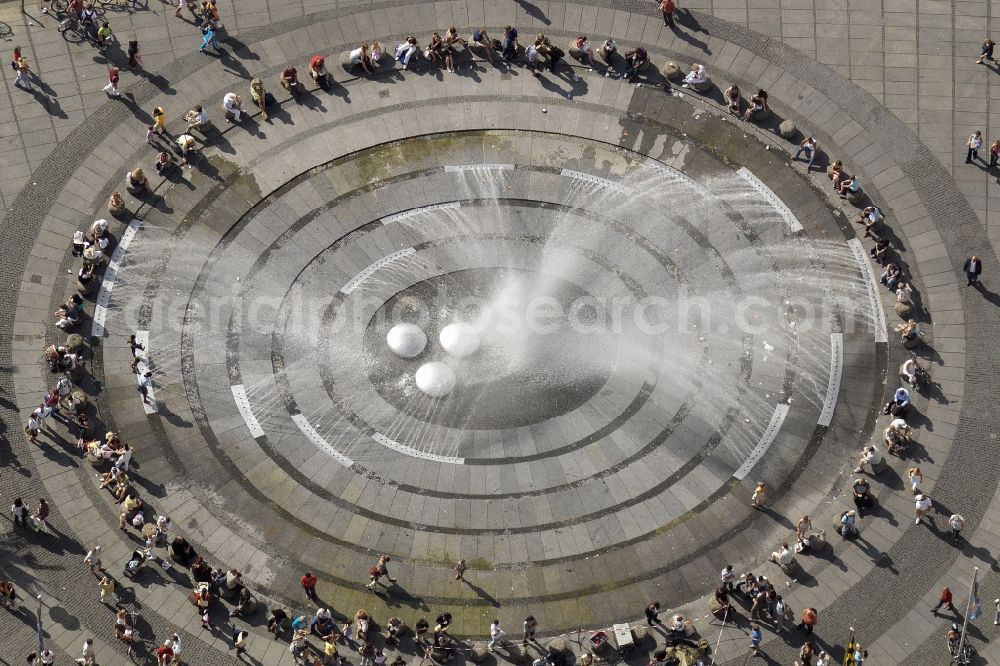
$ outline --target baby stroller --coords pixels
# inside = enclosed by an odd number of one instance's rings
[[[137,549],[134,550],[130,559],[126,563],[124,569],[124,574],[129,577],[134,577],[144,564],[146,559],[145,554],[142,550]]]

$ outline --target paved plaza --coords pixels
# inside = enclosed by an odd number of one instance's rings
[[[374,620],[369,643],[414,666],[427,662],[414,625],[450,612],[454,662],[527,663],[550,650],[590,653],[592,633],[631,622],[638,646],[625,660],[640,665],[673,639],[663,627],[648,627],[642,610],[657,600],[664,622],[681,613],[710,648],[704,664],[793,663],[807,638],[839,662],[852,635],[868,652],[868,664],[948,664],[945,632],[963,617],[976,567],[982,615],[968,624],[968,640],[987,663],[1000,659],[992,600],[1000,595],[1000,509],[993,351],[985,334],[996,327],[1000,297],[992,287],[1000,240],[995,166],[966,162],[965,140],[977,128],[993,143],[998,65],[974,63],[992,20],[989,3],[893,0],[829,7],[805,0],[684,1],[671,29],[652,0],[377,2],[221,2],[220,47],[198,52],[203,37],[189,10],[149,0],[98,5],[118,37],[105,51],[32,4],[0,4],[0,38],[26,55],[34,75],[31,91],[7,75],[0,135],[5,262],[0,325],[3,500],[47,498],[53,508],[45,531],[0,522],[0,575],[19,590],[14,609],[0,609],[0,664],[21,664],[42,638],[60,664],[75,662],[85,638],[94,638],[98,664],[156,663],[155,648],[176,632],[187,664],[293,664],[288,631],[277,641],[266,629],[269,610],[311,617],[324,606],[342,626],[364,608]],[[150,561],[129,578],[124,564],[144,540],[140,528],[118,526],[122,507],[99,482],[111,463],[82,454],[69,408],[46,418],[33,444],[24,423],[64,375],[80,393],[97,444],[113,431],[135,451],[128,474],[150,522],[163,515],[211,566],[239,570],[258,607],[246,618],[235,616],[233,597],[211,602],[212,631],[201,626],[190,568]],[[454,74],[420,55],[405,70],[390,52],[411,33],[421,42],[453,25],[466,40],[480,26],[499,39],[509,23],[527,47],[540,32],[563,49],[583,33],[596,47],[614,38],[620,53],[591,65],[575,53],[533,77],[521,52],[507,65],[460,45]],[[924,336],[913,354],[930,371],[930,386],[912,391],[910,448],[877,473],[854,473],[861,448],[881,441],[892,417],[882,414],[910,354],[896,329],[912,316]],[[795,619],[766,618],[760,656],[749,656],[750,600],[741,594],[725,623],[711,612],[725,565],[767,577]],[[63,332],[52,314],[78,290],[74,232],[107,218],[108,243],[79,325]],[[886,214],[877,230],[914,292],[912,314],[900,312],[857,216],[869,204]],[[129,655],[83,556],[96,545],[139,638]],[[787,569],[768,559],[806,514],[826,538]],[[849,540],[835,533],[859,475],[870,481],[874,501]],[[737,84],[744,99],[765,88],[771,114],[745,122],[727,111],[722,92]],[[67,333],[80,333],[80,369],[52,372],[41,352],[68,343]],[[353,48],[377,40],[390,51],[375,74],[341,63]],[[386,336],[396,323],[418,326],[427,343],[413,355],[392,353]],[[857,200],[837,196],[826,172],[836,159],[863,185]],[[916,465],[934,508],[918,526],[907,469]],[[310,57],[325,54],[333,84],[322,90],[308,75]],[[712,80],[705,91],[681,85],[692,63],[704,64]],[[651,61],[630,81],[623,55],[640,45]],[[279,84],[287,65],[296,65],[306,90],[294,97]],[[973,253],[984,263],[983,282],[967,287],[962,264]],[[497,653],[481,655],[494,617],[508,633]],[[249,101],[254,76],[274,98],[265,115]],[[467,354],[446,333],[462,322],[477,330]],[[793,155],[807,135],[820,142],[815,166]],[[149,191],[127,190],[128,173],[140,165],[149,177]],[[182,115],[200,103],[210,122],[190,131]],[[299,579],[308,570],[318,575],[317,601],[305,599]],[[109,64],[122,68],[119,98],[104,92]],[[810,638],[795,628],[805,607],[821,619]],[[930,612],[945,585],[953,591],[957,611]],[[522,647],[521,625],[529,614],[538,620],[538,640]],[[231,91],[245,100],[238,123],[221,106]],[[156,106],[166,109],[166,134],[147,134]],[[408,627],[397,646],[385,642],[391,616]],[[197,143],[183,164],[174,139],[188,131]],[[388,555],[390,576],[368,584],[379,555]],[[129,69],[125,48],[138,39],[142,65]],[[232,650],[233,630],[249,632],[245,655]],[[342,644],[339,654],[364,664],[358,645]],[[960,541],[951,538],[951,515],[965,517]],[[162,175],[152,168],[161,150],[173,163]],[[152,372],[145,403],[135,373]],[[762,507],[750,506],[758,482],[767,486]],[[111,214],[108,197],[120,190],[125,207]]]

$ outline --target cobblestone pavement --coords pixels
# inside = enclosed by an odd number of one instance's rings
[[[935,99],[918,88],[946,69],[977,77],[951,59],[979,42],[961,14],[979,11],[974,3],[904,5],[886,2],[878,17],[860,7],[836,14],[805,8],[701,8],[717,15],[685,14],[675,35],[645,3],[460,3],[281,6],[239,4],[219,59],[196,52],[198,32],[164,5],[107,9],[123,42],[132,23],[150,74],[126,75],[124,102],[107,101],[102,91],[105,62],[89,46],[67,42],[41,14],[28,20],[11,4],[8,23],[47,86],[40,95],[7,87],[9,169],[0,188],[7,210],[3,336],[5,413],[4,496],[48,497],[55,503],[54,534],[21,533],[4,523],[3,574],[42,599],[48,639],[69,660],[87,635],[97,638],[100,664],[128,663],[80,561],[87,546],[99,542],[115,576],[136,541],[116,529],[116,508],[97,487],[61,424],[43,433],[43,447],[29,447],[18,430],[51,378],[38,364],[38,349],[56,340],[49,315],[72,288],[65,276],[75,265],[66,250],[72,231],[103,213],[105,200],[133,164],[149,162],[153,149],[144,142],[148,108],[163,104],[173,115],[202,101],[222,131],[211,134],[194,170],[158,184],[156,200],[129,202],[143,225],[117,275],[104,338],[93,340],[85,385],[104,425],[137,444],[139,487],[210,559],[240,567],[261,599],[300,611],[294,581],[305,564],[321,572],[320,594],[341,614],[366,606],[379,618],[453,611],[460,636],[477,637],[495,613],[511,628],[530,610],[549,634],[634,617],[651,596],[684,610],[704,637],[719,640],[717,661],[744,661],[744,630],[709,626],[704,598],[725,561],[756,567],[802,512],[826,521],[841,510],[853,449],[883,425],[871,411],[904,355],[894,340],[880,346],[845,336],[845,373],[835,419],[829,428],[815,425],[820,407],[795,409],[778,442],[792,451],[783,466],[776,453],[757,470],[776,488],[770,513],[749,517],[746,487],[728,480],[735,467],[681,441],[670,449],[715,467],[680,466],[663,484],[686,512],[620,510],[650,499],[646,487],[615,497],[516,502],[528,490],[515,479],[456,481],[438,466],[357,457],[349,470],[313,454],[302,434],[265,419],[258,435],[236,409],[231,386],[247,387],[250,404],[294,400],[288,416],[307,414],[305,397],[324,391],[342,409],[334,376],[286,370],[287,360],[240,331],[238,317],[207,335],[191,334],[192,312],[262,255],[264,263],[243,276],[266,291],[313,241],[340,244],[330,225],[355,239],[371,221],[411,206],[439,204],[463,184],[432,170],[452,163],[511,162],[527,175],[504,196],[566,207],[552,165],[599,177],[614,176],[615,155],[598,161],[577,140],[605,142],[707,180],[729,160],[746,166],[787,204],[812,238],[854,237],[824,179],[786,167],[788,143],[773,133],[778,119],[790,118],[863,176],[867,193],[887,211],[899,249],[926,311],[936,391],[918,401],[918,458],[937,508],[931,529],[915,526],[899,460],[876,483],[880,509],[865,522],[860,542],[840,542],[793,579],[765,564],[794,607],[820,608],[819,643],[840,646],[853,625],[876,663],[940,663],[946,620],[927,612],[941,584],[965,598],[972,565],[981,567],[983,600],[997,596],[996,564],[990,549],[1000,531],[994,495],[1000,468],[994,455],[995,391],[981,370],[993,362],[983,338],[996,320],[994,293],[963,288],[955,267],[972,251],[996,266],[986,198],[971,188],[954,141],[978,115],[954,112],[950,124],[922,106],[913,118],[895,101]],[[281,91],[273,123],[226,128],[217,108],[222,95],[258,72],[271,82],[284,64],[320,50],[334,57],[362,34],[388,39],[448,25],[501,27],[506,21],[565,40],[579,33],[647,44],[655,63],[705,61],[717,86],[768,87],[778,118],[746,140],[710,97],[666,96],[657,88],[636,88],[577,68],[578,78],[533,77],[477,65],[454,79],[423,68],[365,82],[334,68],[340,83],[330,96],[310,93],[298,104]],[[188,574],[152,566],[124,586],[123,600],[143,617],[141,659],[170,629],[182,632],[189,664],[235,663],[222,633],[203,632],[187,599]],[[526,146],[450,143],[430,160],[399,150],[365,155],[369,146],[458,130],[537,132]],[[145,414],[136,396],[123,336],[140,326],[150,331],[159,413]],[[3,615],[4,659],[15,664],[34,642],[31,597],[15,614]],[[357,579],[380,550],[398,554],[403,588],[372,596]],[[447,518],[449,493],[484,502],[499,492],[513,506],[479,523],[472,512]],[[348,278],[400,240],[391,234],[329,262]],[[291,663],[284,643],[270,640],[254,620],[249,656],[260,663]],[[796,363],[789,354],[780,373],[756,362],[736,381],[749,387],[756,374],[785,392]],[[441,589],[451,557],[473,551],[468,590]],[[769,634],[764,650],[776,662],[789,664],[801,640]],[[527,467],[538,486],[563,485],[582,468]],[[949,55],[930,58],[941,15],[950,18],[956,39]],[[604,550],[594,531],[560,531],[592,519],[613,520],[612,546]],[[968,541],[956,547],[946,539],[946,518],[954,509],[968,518]],[[989,611],[971,633],[981,652],[992,650]],[[481,458],[519,451],[501,438],[472,451]],[[690,242],[708,252],[729,243],[707,228]],[[911,17],[917,55],[890,59],[890,50],[906,50],[905,16]],[[645,428],[658,420],[632,404],[625,413],[630,427]],[[851,54],[828,70],[789,46],[827,62],[837,50]],[[288,384],[265,393],[276,359]],[[508,529],[503,549],[490,544],[494,520]],[[403,479],[390,492],[353,479]],[[819,23],[830,36],[811,42],[808,28]],[[413,488],[410,515],[394,501]],[[914,91],[892,80],[913,69]],[[522,551],[533,564],[524,571],[513,565]],[[616,454],[599,446],[598,469]],[[644,479],[638,474],[622,481],[622,492]],[[773,243],[781,220],[760,238]],[[861,47],[884,42],[885,56]],[[565,437],[581,424],[567,418]],[[764,431],[769,413],[750,426]],[[707,146],[703,158],[685,144]],[[510,116],[496,109],[514,99]]]

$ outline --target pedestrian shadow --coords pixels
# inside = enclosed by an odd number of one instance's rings
[[[150,72],[141,67],[137,70],[131,70],[134,74],[146,80],[160,91],[167,94],[175,94],[176,90],[171,85],[168,79],[160,75],[153,72]]]
[[[158,406],[160,416],[173,426],[179,428],[190,428],[194,426],[191,422],[186,420],[169,410],[163,403],[159,403]]]
[[[420,610],[427,613],[431,610],[422,597],[414,596],[408,592],[397,583],[395,583],[390,587],[377,588],[372,592],[383,601],[388,606],[397,608],[406,607]]]
[[[974,287],[983,297],[986,301],[995,306],[1000,307],[1000,295],[990,290],[979,280],[974,286]]]
[[[761,513],[766,515],[775,522],[791,530],[795,530],[795,527],[789,519],[781,513],[767,506],[761,506],[756,509]]]
[[[204,52],[220,60],[223,68],[241,78],[247,79],[252,78],[248,69],[244,66],[240,57],[233,57],[226,49],[220,49],[214,53]],[[228,46],[232,40],[227,38],[225,42]]]
[[[523,9],[527,16],[528,16],[539,21],[545,25],[551,25],[551,21],[546,16],[544,12],[537,6],[527,0],[515,0],[516,3]]]
[[[675,22],[679,25],[693,32],[709,33],[700,24],[691,12],[686,9],[680,9],[675,14]],[[711,56],[712,52],[708,46],[707,42],[702,41],[691,34],[682,30],[674,29],[673,32],[679,40],[686,42],[695,48]]]
[[[294,101],[298,104],[307,108],[312,111],[319,112],[324,112],[327,110],[320,98],[316,96],[313,92],[304,90],[302,93],[293,97]]]
[[[348,104],[352,104],[350,94],[347,88],[335,80],[331,76],[329,85],[326,89],[321,88],[325,93],[339,98],[344,102]]]
[[[44,447],[42,453],[45,458],[67,468],[79,468],[79,463],[67,452],[76,452],[75,442],[72,444],[54,430],[49,430],[50,446]]]
[[[888,553],[880,551],[872,544],[864,539],[863,535],[860,532],[855,538],[855,542],[862,553],[870,559],[875,567],[886,569],[894,575],[898,575],[899,571],[894,566],[894,562],[892,558]]]
[[[500,602],[482,588],[467,580],[463,579],[463,582],[482,599],[487,602],[492,606],[498,608],[501,606]]]
[[[574,81],[572,71],[570,69],[570,76],[568,79],[559,74],[548,72],[552,78],[547,77],[544,73],[536,77],[541,87],[550,92],[555,93],[568,100],[571,100],[580,95],[585,95],[588,89],[588,84],[581,76]],[[559,81],[566,81],[569,85],[565,88],[558,84]]]

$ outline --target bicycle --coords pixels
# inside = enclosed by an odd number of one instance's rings
[[[141,637],[136,626],[136,618],[139,617],[139,612],[126,610],[125,613],[129,619],[124,626],[116,625],[116,634],[118,639],[126,644],[126,654],[131,658],[133,654],[142,643]]]
[[[78,44],[87,41],[94,42],[93,20],[83,19],[76,15],[71,15],[62,20],[57,28],[58,32],[62,34],[64,39]]]

